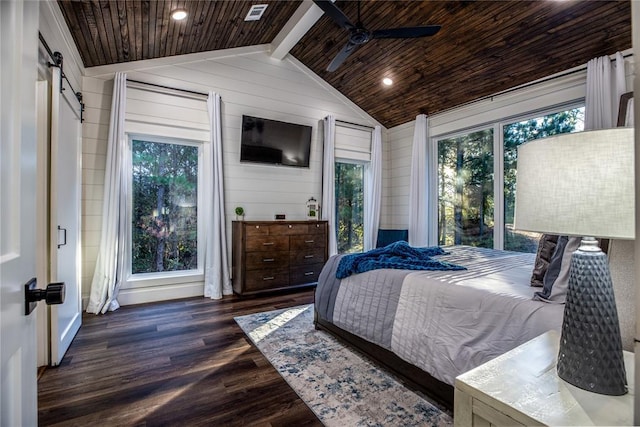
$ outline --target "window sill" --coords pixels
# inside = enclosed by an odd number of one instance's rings
[[[186,272],[176,272],[154,273],[138,274],[129,276],[126,282],[122,285],[121,289],[130,289],[181,284],[185,283],[202,282],[204,279],[204,274],[200,271],[191,270]]]

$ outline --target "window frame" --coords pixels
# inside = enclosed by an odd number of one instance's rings
[[[203,158],[205,141],[138,133],[127,133],[126,182],[127,199],[126,220],[127,228],[126,232],[125,257],[126,270],[125,278],[120,289],[130,289],[181,284],[195,282],[200,282],[204,280],[204,212],[202,208],[206,189],[204,187],[210,188],[211,184],[204,181],[206,163]],[[183,145],[197,147],[198,151],[197,198],[197,269],[144,273],[132,273],[132,244],[133,176],[133,169],[132,160],[134,139],[154,143]]]
[[[505,209],[504,186],[504,127],[513,123],[527,120],[585,106],[585,98],[580,98],[500,118],[496,120],[467,127],[461,127],[453,131],[430,135],[429,143],[433,153],[438,153],[438,141],[461,136],[481,130],[493,129],[494,168],[493,166],[494,216],[493,248],[502,250],[504,246]],[[430,245],[437,245],[438,227],[438,209],[439,203],[438,186],[434,185],[429,190],[429,219],[430,235],[434,241],[429,242]],[[428,165],[430,182],[438,183],[438,156],[436,155],[428,160]]]

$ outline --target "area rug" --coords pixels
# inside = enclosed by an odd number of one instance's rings
[[[313,304],[291,308],[238,317],[234,319],[251,340],[301,398],[326,426],[449,426],[453,424],[452,417],[422,396],[408,389],[390,374],[383,371],[358,352],[349,349],[325,332],[313,329]]]

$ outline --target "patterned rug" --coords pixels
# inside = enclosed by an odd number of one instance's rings
[[[313,304],[238,317],[234,319],[256,346],[296,392],[326,426],[451,426],[453,422],[450,414],[442,411],[434,404],[405,387],[391,375],[382,371],[362,355],[347,348],[325,332],[315,330],[313,324]]]

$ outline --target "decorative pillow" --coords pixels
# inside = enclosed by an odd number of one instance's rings
[[[542,287],[543,285],[543,279],[548,268],[549,263],[555,251],[559,235],[543,234],[540,238],[530,284],[531,286]]]
[[[559,236],[556,247],[543,280],[543,291],[535,293],[534,299],[541,300],[547,302],[562,304],[566,302],[566,293],[568,285],[569,271],[570,263],[572,254],[577,250],[581,242],[581,237],[575,237]]]

